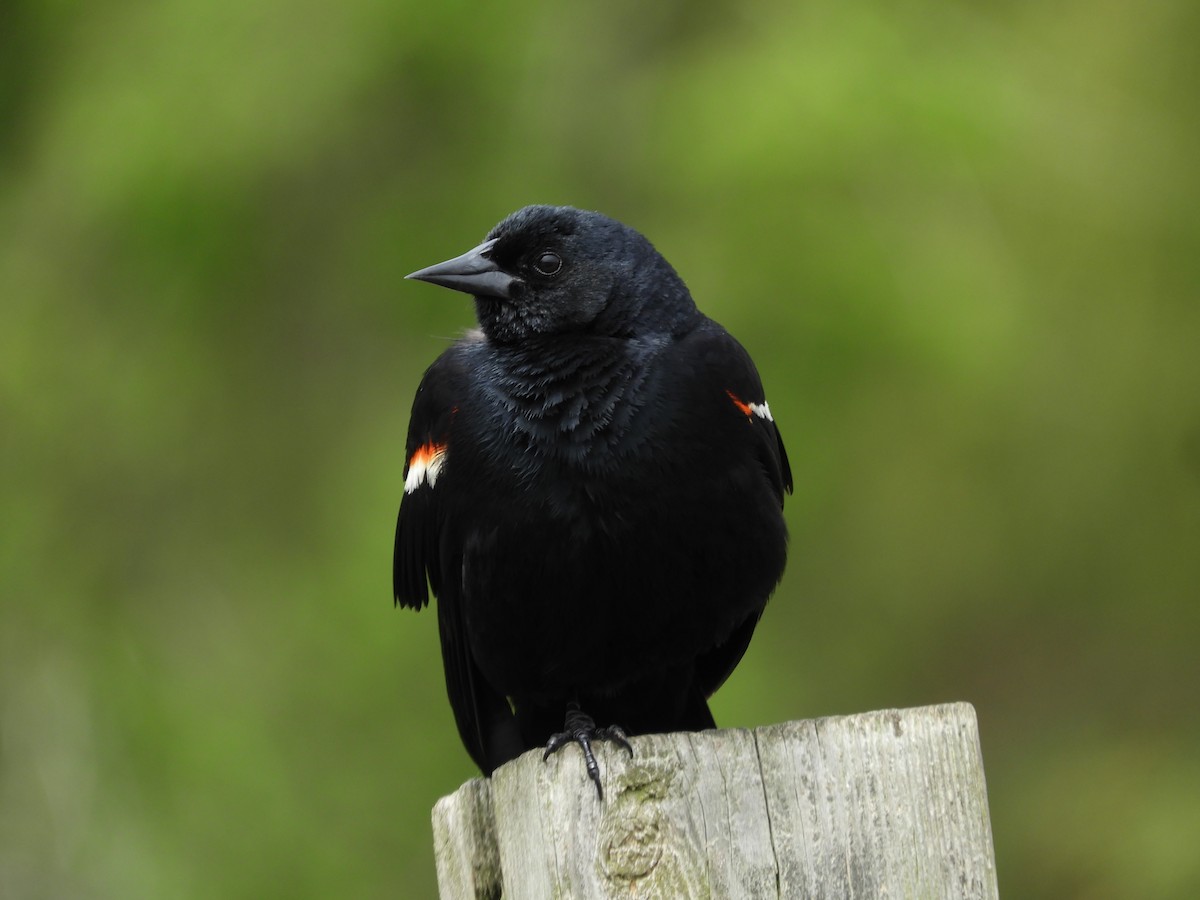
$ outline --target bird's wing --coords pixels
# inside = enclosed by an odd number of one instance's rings
[[[455,510],[469,503],[468,486],[455,482],[455,419],[467,385],[464,371],[452,349],[438,358],[425,374],[414,401],[406,447],[405,484],[396,530],[393,575],[395,603],[418,610],[429,603],[428,588],[437,596],[440,638],[447,691],[463,743],[480,769],[489,774],[498,762],[514,756],[519,749],[510,745],[516,730],[507,700],[487,684],[472,657],[462,611],[463,526],[455,520]]]
[[[441,574],[439,536],[441,525],[438,497],[446,489],[438,490],[439,480],[446,469],[449,456],[450,431],[456,408],[457,379],[450,355],[445,353],[425,373],[414,400],[406,445],[404,473],[404,496],[400,507],[395,538],[393,574],[394,599],[397,605],[420,609],[429,603],[428,587],[432,585],[435,595],[439,592]]]
[[[688,404],[710,431],[711,441],[721,446],[717,455],[730,470],[739,470],[755,483],[754,472],[762,479],[758,484],[768,490],[781,510],[785,495],[793,492],[792,473],[781,434],[769,406],[759,374],[746,350],[719,325],[709,322],[682,341],[680,349],[695,363]],[[761,606],[733,629],[727,637],[696,660],[695,673],[697,686],[705,698],[716,691],[740,661],[749,643],[762,611]],[[748,512],[754,492],[747,494]]]

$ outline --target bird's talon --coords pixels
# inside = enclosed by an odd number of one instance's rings
[[[599,798],[603,800],[603,791],[598,763],[591,745],[596,741],[607,741],[615,743],[627,751],[631,757],[633,750],[623,729],[615,725],[597,728],[593,720],[579,709],[575,703],[568,706],[566,718],[567,730],[553,734],[547,742],[543,755],[543,761],[567,744],[574,743],[580,746],[588,776],[596,786]]]

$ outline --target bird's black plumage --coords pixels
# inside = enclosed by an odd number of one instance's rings
[[[565,207],[530,206],[509,216],[469,253],[410,276],[474,295],[479,328],[446,350],[427,371],[414,401],[406,450],[405,487],[395,540],[394,590],[397,603],[419,609],[428,603],[427,583],[437,597],[446,684],[462,741],[484,773],[567,729],[591,736],[593,722],[638,734],[714,727],[706,701],[738,663],[784,567],[787,535],[780,508],[792,481],[786,454],[750,356],[722,327],[699,312],[678,274],[639,232],[599,214]],[[597,728],[595,737],[619,737]]]

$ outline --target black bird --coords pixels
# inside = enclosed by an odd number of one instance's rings
[[[471,757],[485,774],[529,749],[578,742],[598,791],[601,782],[590,744],[600,738],[627,745],[624,735],[715,728],[706,702],[740,660],[785,564],[787,536],[782,511],[783,493],[792,491],[789,464],[755,367],[740,343],[698,309],[679,275],[640,233],[603,215],[567,207],[529,206],[506,217],[470,252],[407,276],[473,295],[480,328],[452,345],[427,369],[413,405],[407,443],[404,492],[395,538],[394,589],[396,603],[418,609],[429,603],[427,583],[437,597],[445,678],[459,733]]]

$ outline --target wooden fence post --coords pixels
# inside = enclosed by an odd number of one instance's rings
[[[543,764],[540,752],[530,752],[499,769],[491,780],[474,779],[437,803],[432,814],[441,899],[608,898],[973,898],[998,898],[987,798],[974,709],[967,703],[792,722],[757,728],[634,737],[634,758],[607,745],[598,750],[606,796],[602,803],[587,778],[577,749],[567,747]]]

